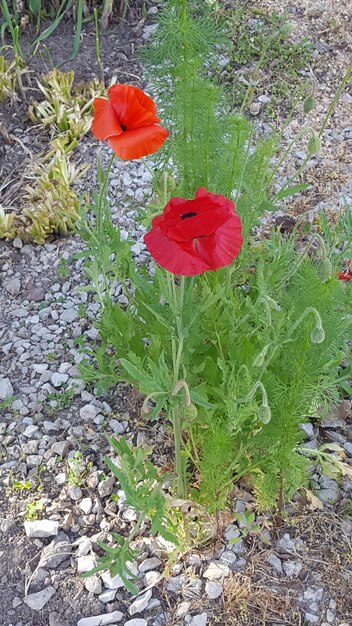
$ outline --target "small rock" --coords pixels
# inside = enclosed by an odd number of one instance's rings
[[[124,583],[118,575],[112,578],[110,572],[105,570],[102,574],[102,579],[106,588],[115,590],[124,587]]]
[[[94,575],[86,579],[84,584],[87,591],[96,595],[97,595],[101,594],[102,590],[102,583],[100,577]]]
[[[51,381],[54,387],[58,388],[59,387],[60,387],[68,381],[69,377],[67,374],[64,374],[56,372],[51,377]]]
[[[231,541],[232,539],[236,539],[240,537],[240,533],[239,529],[236,525],[232,524],[231,524],[229,525],[228,525],[225,531],[224,536],[227,541]]]
[[[337,500],[339,494],[338,489],[326,488],[322,488],[324,489],[317,490],[316,493],[317,497],[325,504],[330,505],[334,504]]]
[[[257,102],[252,102],[249,107],[249,108],[251,115],[256,116],[260,113],[261,107],[261,103]]]
[[[55,442],[51,447],[52,451],[59,456],[64,457],[66,454],[68,450],[69,446],[67,441],[58,441],[60,442]]]
[[[30,289],[29,289],[26,294],[25,296],[28,301],[32,301],[37,302],[43,301],[45,298],[45,292],[43,288],[41,287],[34,287]]]
[[[151,570],[153,571],[150,571],[146,572],[145,577],[145,582],[147,587],[151,587],[154,586],[159,583],[163,576],[160,572]]]
[[[303,567],[302,563],[299,561],[285,561],[283,564],[283,568],[285,573],[287,577],[293,578],[298,577]]]
[[[145,619],[135,618],[134,619],[127,621],[124,626],[148,626],[147,622]]]
[[[138,597],[130,606],[128,610],[129,614],[132,616],[138,613],[140,613],[144,611],[147,607],[150,599],[151,599],[152,595],[152,591],[150,590],[144,594]]]
[[[198,614],[192,617],[192,618],[189,623],[189,626],[206,626],[208,620],[208,616],[206,612],[201,613],[203,614]]]
[[[99,409],[93,405],[89,404],[84,406],[80,409],[80,417],[85,421],[94,420],[98,413],[99,413]]]
[[[112,476],[105,479],[98,484],[98,492],[101,498],[102,497],[106,497],[112,494],[114,487],[115,480]]]
[[[108,603],[113,601],[115,597],[116,593],[116,590],[114,589],[110,590],[106,590],[99,595],[99,598],[100,602],[104,603]]]
[[[162,563],[162,561],[157,557],[153,557],[145,559],[140,565],[139,568],[140,573],[141,572],[147,572],[154,569],[158,568]]]
[[[317,624],[319,620],[318,616],[313,614],[307,613],[305,613],[305,621],[309,623],[307,624]]]
[[[321,588],[313,589],[312,587],[308,587],[304,592],[303,597],[305,601],[308,601],[319,602],[322,600],[323,596],[323,588]]]
[[[189,612],[191,605],[191,603],[186,601],[185,602],[181,602],[178,606],[176,612],[176,617],[182,618],[183,617]]]
[[[82,573],[87,572],[94,568],[96,564],[95,559],[93,555],[85,555],[83,556],[79,556],[77,559],[77,567],[78,573]],[[99,592],[100,594],[101,590],[101,588]]]
[[[17,296],[20,291],[21,287],[21,283],[19,279],[20,278],[14,277],[5,285],[5,287],[7,291],[10,295],[14,297]]]
[[[8,398],[13,396],[13,388],[9,378],[0,378],[0,400],[4,400]]]
[[[208,579],[211,580],[217,580],[222,578],[225,576],[229,575],[230,571],[228,566],[222,563],[218,562],[215,562],[211,563],[203,574],[203,577]]]
[[[274,554],[271,553],[268,557],[267,560],[268,563],[274,568],[276,572],[280,574],[283,572],[281,560]]]
[[[214,581],[210,580],[206,583],[205,587],[205,591],[209,599],[213,600],[218,598],[218,597],[222,595],[223,591],[223,586],[218,583]]]
[[[313,425],[309,422],[305,423],[300,424],[300,428],[306,435],[309,439],[313,438],[314,436],[314,430]]]
[[[109,421],[109,426],[114,433],[114,434],[118,436],[122,435],[125,431],[126,430],[125,427],[124,423],[119,421],[115,419],[113,419]]]
[[[72,308],[65,309],[61,314],[59,319],[68,323],[71,323],[77,319],[78,319],[79,315],[78,316],[78,311],[76,308],[72,307]]]
[[[124,615],[119,611],[115,611],[111,613],[80,619],[77,623],[77,626],[105,626],[116,623],[121,621]]]
[[[91,512],[93,507],[93,503],[92,498],[88,497],[84,498],[83,498],[81,502],[79,504],[80,509],[87,515],[89,515]]]
[[[40,591],[36,593],[27,595],[24,599],[24,603],[32,610],[39,611],[46,605],[56,592],[55,587],[49,586]]]
[[[14,528],[16,524],[15,520],[11,518],[8,518],[2,521],[0,528],[2,533],[7,534],[13,528]]]
[[[22,601],[19,597],[15,597],[12,602],[12,608],[15,609],[19,607],[22,603]]]
[[[43,520],[29,521],[25,521],[24,524],[26,535],[29,538],[40,538],[53,536],[57,536],[59,527],[59,521],[41,519]]]
[[[77,485],[70,485],[67,490],[67,494],[70,498],[71,500],[76,501],[77,501],[82,498],[82,489]]]
[[[57,568],[63,561],[67,560],[70,556],[72,551],[72,547],[70,542],[66,534],[60,531],[55,540],[54,540],[43,549],[40,559],[38,567],[53,569]]]

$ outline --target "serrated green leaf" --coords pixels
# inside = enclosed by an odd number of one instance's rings
[[[310,185],[307,183],[300,183],[288,188],[285,188],[281,190],[277,193],[275,197],[279,200],[292,196],[297,193],[306,190]]]

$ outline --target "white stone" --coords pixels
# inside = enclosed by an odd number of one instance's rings
[[[287,576],[291,578],[296,577],[298,577],[303,567],[302,563],[299,561],[285,561],[283,564],[283,568],[286,575]]]
[[[114,589],[111,590],[107,589],[99,595],[99,601],[103,603],[108,603],[113,601],[115,597],[116,593],[116,590]]]
[[[27,595],[24,599],[24,603],[31,609],[36,611],[40,611],[49,601],[56,592],[55,587],[49,586],[40,591],[39,592]]]
[[[140,572],[147,572],[150,570],[156,569],[157,568],[161,565],[162,561],[157,557],[152,557],[146,559],[140,564],[139,569]]]
[[[102,584],[101,580],[98,576],[94,575],[86,579],[84,584],[87,591],[89,592],[97,595],[101,594],[102,590]]]
[[[189,623],[189,626],[206,626],[208,620],[208,616],[206,612],[202,612],[204,613],[193,616]]]
[[[96,417],[99,412],[98,408],[91,404],[87,404],[80,409],[80,417],[85,421],[92,420]]]
[[[78,573],[82,573],[87,572],[94,568],[96,564],[95,559],[93,555],[86,555],[84,556],[79,556],[77,559],[77,565]]]
[[[179,603],[178,607],[176,611],[176,617],[182,618],[189,612],[191,605],[191,603],[187,601],[186,601]]]
[[[77,319],[78,317],[78,313],[77,309],[73,308],[68,308],[63,311],[60,316],[60,320],[70,323]]]
[[[80,509],[87,515],[91,513],[93,506],[93,502],[91,498],[89,497],[85,497],[87,498],[83,498],[81,502],[79,504]]]
[[[152,595],[152,591],[150,590],[144,594],[138,597],[130,606],[128,610],[130,615],[132,616],[136,614],[136,613],[140,613],[144,611],[147,607],[150,599],[151,599]]]
[[[124,584],[120,577],[121,576],[116,575],[116,576],[112,578],[110,572],[106,571],[102,573],[102,577],[105,587],[109,589],[118,589],[125,586],[124,585]]]
[[[221,585],[215,581],[210,580],[206,582],[205,589],[207,595],[209,599],[213,600],[217,598],[222,595],[223,591],[223,589],[222,585]]]
[[[153,571],[150,571],[146,572],[145,577],[146,587],[150,587],[154,586],[159,583],[163,576],[160,572],[151,570]]]
[[[145,619],[135,618],[134,619],[127,621],[124,626],[148,626],[148,624],[146,620]]]
[[[3,400],[9,397],[13,397],[13,388],[9,378],[0,378],[0,400]]]
[[[51,376],[51,381],[55,388],[56,387],[57,388],[61,386],[67,382],[69,378],[70,377],[66,374],[62,374],[57,372]]]
[[[81,619],[77,622],[77,626],[105,626],[116,623],[121,621],[124,615],[119,611],[114,611],[114,612],[106,614]]]
[[[220,579],[225,576],[229,575],[230,571],[228,566],[222,563],[218,562],[215,562],[211,563],[203,574],[203,577],[208,579],[211,580],[215,580]]]
[[[25,521],[24,524],[26,536],[30,538],[42,538],[46,537],[55,536],[58,534],[59,525],[59,521],[50,520],[44,520],[29,521]]]

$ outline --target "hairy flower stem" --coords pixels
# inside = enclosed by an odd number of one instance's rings
[[[183,350],[184,341],[183,322],[183,308],[184,294],[185,278],[181,277],[179,290],[177,290],[173,276],[168,275],[168,283],[170,298],[170,302],[172,306],[175,319],[176,331],[176,336],[173,340],[172,352],[173,362],[173,390],[179,381]],[[175,471],[177,479],[177,496],[181,498],[186,498],[186,489],[183,472],[181,451],[182,435],[182,418],[178,406],[173,406],[171,414],[171,419],[173,427],[174,439],[175,461]]]
[[[96,216],[96,224],[98,236],[98,239],[100,243],[103,241],[102,236],[103,223],[102,216],[102,207],[105,197],[110,171],[114,161],[115,157],[115,153],[113,153],[111,157],[107,168],[104,174],[97,207]]]

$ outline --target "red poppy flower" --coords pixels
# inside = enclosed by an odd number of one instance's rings
[[[239,253],[243,242],[241,233],[242,229],[240,218],[236,213],[234,203],[224,196],[211,193],[203,188],[199,188],[194,199],[172,198],[165,207],[162,215],[156,216],[152,222],[152,229],[145,235],[144,240],[149,252],[158,264],[174,274],[186,276],[198,275],[209,270],[214,271],[219,268],[229,265]]]
[[[124,84],[115,84],[108,90],[108,99],[100,98],[94,98],[94,117],[92,125],[92,132],[98,140],[108,140],[109,145],[119,157],[125,160],[137,159],[155,152],[162,146],[168,135],[168,131],[158,124],[159,120],[153,100],[139,88]]]
[[[337,276],[340,280],[346,280],[344,281],[352,280],[352,279],[351,260],[349,260],[347,264],[347,269],[343,272],[338,273]]]

